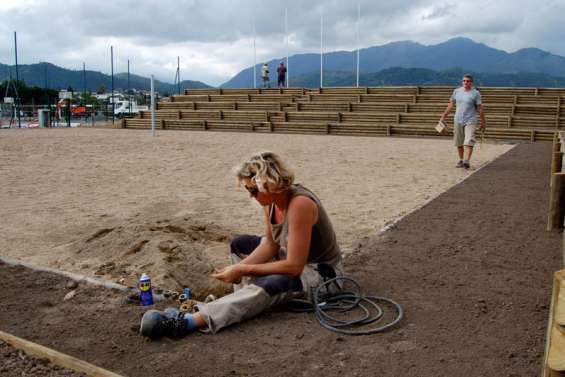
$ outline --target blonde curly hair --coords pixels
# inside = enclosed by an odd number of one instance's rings
[[[254,154],[250,158],[234,168],[234,171],[239,183],[246,179],[253,180],[260,192],[274,193],[278,193],[289,189],[294,182],[294,173],[278,155],[272,152],[267,151]]]

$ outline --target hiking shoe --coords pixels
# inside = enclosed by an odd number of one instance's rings
[[[461,159],[456,165],[456,168],[462,168],[464,167],[464,163]]]
[[[470,169],[470,163],[466,162],[463,163],[463,168],[466,170]]]
[[[163,311],[153,310],[148,311],[142,316],[140,327],[140,335],[153,339],[157,339],[164,336],[178,338],[184,337],[190,332],[188,328],[182,312],[174,308],[168,308]]]

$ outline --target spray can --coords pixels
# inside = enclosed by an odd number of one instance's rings
[[[183,292],[186,296],[187,299],[192,299],[192,297],[191,292],[189,288],[185,287],[183,291]]]
[[[144,273],[141,277],[139,281],[140,298],[142,306],[146,306],[153,305],[153,297],[150,278],[148,275]]]

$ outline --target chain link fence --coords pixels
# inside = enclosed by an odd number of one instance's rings
[[[102,127],[109,126],[120,121],[124,117],[135,117],[139,111],[147,109],[147,106],[129,105],[128,102],[117,101],[113,104],[108,102],[96,105],[86,104],[88,105],[68,103],[70,101],[60,101],[56,104],[28,105],[17,106],[15,103],[4,103],[0,104],[0,128],[37,128],[42,127],[47,128],[70,127]]]

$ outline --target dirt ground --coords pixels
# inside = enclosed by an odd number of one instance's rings
[[[142,272],[148,273],[156,284],[169,288],[189,287],[201,298],[209,293],[222,294],[227,288],[208,276],[214,267],[225,266],[229,239],[234,235],[244,233],[263,234],[260,208],[235,182],[231,168],[253,152],[270,149],[283,155],[296,170],[297,181],[304,184],[319,195],[334,223],[340,244],[345,252],[352,252],[362,237],[376,234],[384,226],[464,179],[471,173],[454,168],[455,152],[450,140],[252,134],[171,131],[161,132],[152,139],[147,131],[90,129],[3,130],[0,136],[0,204],[0,254],[37,264],[133,284]],[[473,163],[477,168],[510,149],[509,145],[487,145],[478,148]]]
[[[518,146],[417,211],[409,215],[383,235],[363,238],[345,261],[348,274],[359,281],[366,291],[394,298],[404,306],[407,315],[398,327],[384,334],[361,337],[339,336],[321,328],[311,315],[272,310],[250,321],[228,328],[215,335],[195,333],[182,340],[145,341],[136,333],[142,308],[125,303],[122,295],[99,288],[79,286],[74,299],[62,301],[68,291],[65,278],[0,264],[3,288],[0,292],[0,329],[54,348],[108,369],[130,376],[396,376],[534,376],[540,373],[553,272],[561,267],[561,234],[545,231],[551,145],[539,142]]]
[[[42,359],[30,356],[19,350],[12,347],[8,344],[0,341],[0,375],[4,377],[20,377],[24,376],[45,377],[84,377],[84,374],[65,369],[53,364],[47,359]]]

